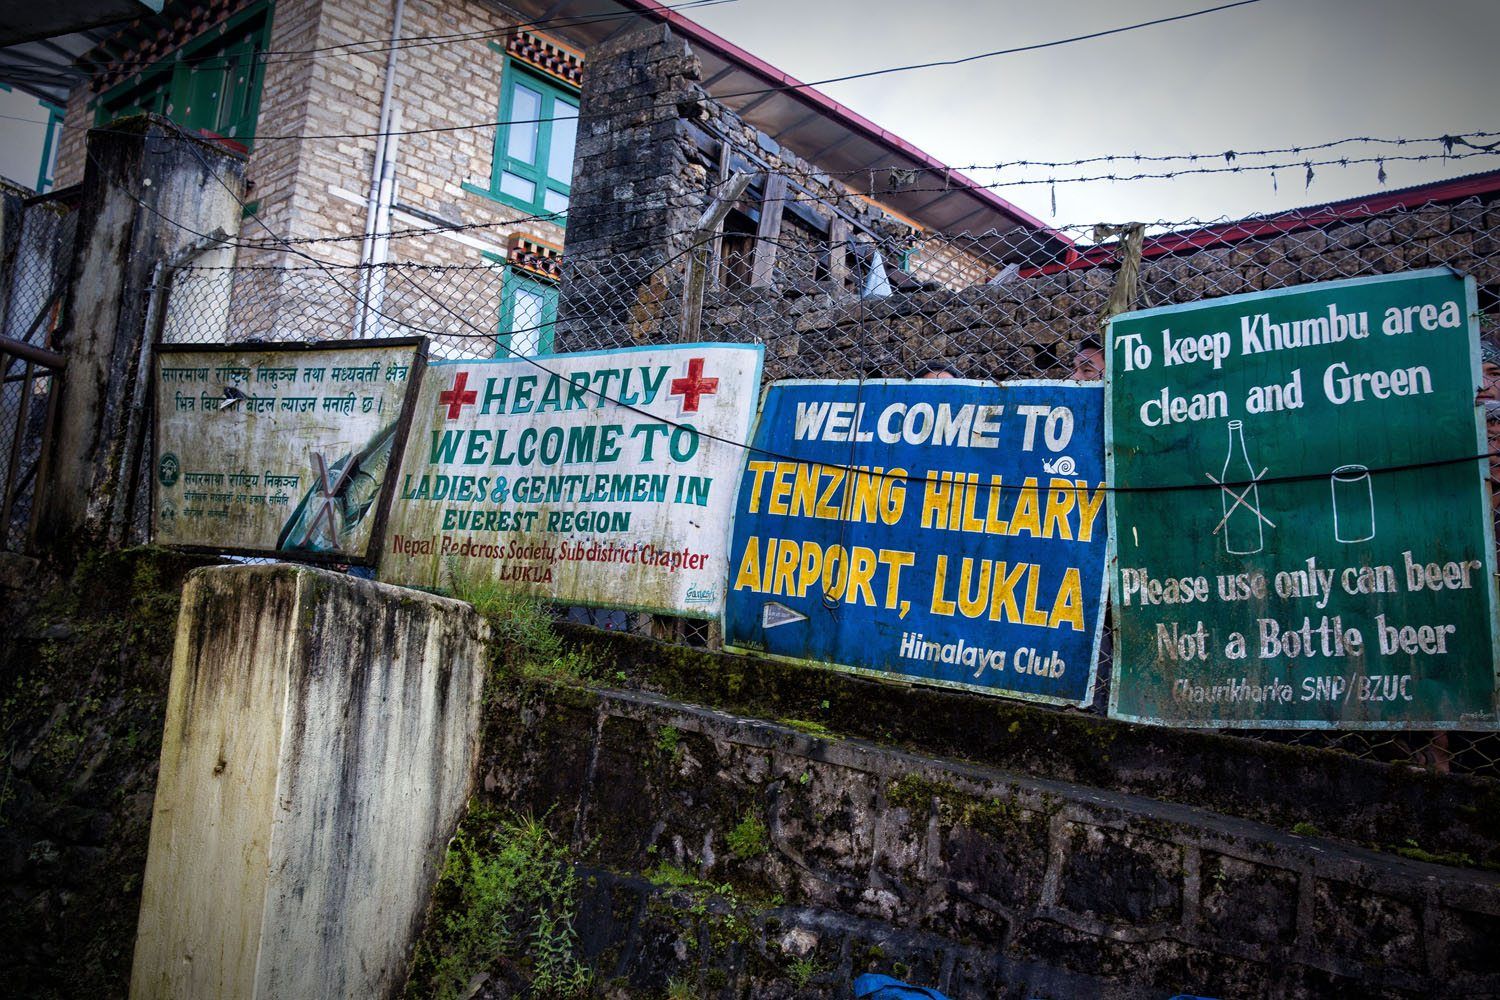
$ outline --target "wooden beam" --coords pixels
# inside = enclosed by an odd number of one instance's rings
[[[839,210],[816,193],[795,181],[789,181],[790,189],[808,200],[790,199],[785,202],[785,211],[796,217],[818,235],[826,235],[828,231],[828,221],[824,214],[808,205],[815,202],[831,214],[839,214]],[[709,160],[722,155],[722,147],[724,141],[692,122],[687,122],[687,133],[697,149]],[[731,146],[730,170],[757,174],[773,169],[767,161]],[[753,218],[758,218],[758,213],[753,210],[748,213]]]
[[[850,233],[849,223],[841,217],[835,217],[830,224],[828,277],[834,293],[843,291],[849,275],[848,258],[848,244]]]
[[[719,71],[711,76],[700,85],[707,90],[735,71],[735,66],[729,65]]]
[[[752,287],[763,287],[772,283],[787,193],[787,179],[783,174],[772,172],[767,178],[753,261],[751,283]]]
[[[700,217],[695,228],[696,233],[695,242],[701,242],[718,228],[750,183],[751,175],[742,173],[727,180]]]
[[[789,125],[771,134],[771,138],[780,142],[781,138],[820,116],[817,112],[811,112]]]
[[[707,264],[707,275],[712,279],[716,280],[719,273],[723,250],[723,218],[720,218],[714,227],[714,235],[710,247]],[[717,181],[715,190],[719,192],[726,191],[731,172],[732,151],[727,141],[720,141],[719,146]]]
[[[727,214],[744,193],[752,178],[750,174],[737,174],[720,186],[718,195],[712,198],[699,219],[693,235],[693,244],[688,254],[685,271],[681,323],[678,339],[680,343],[692,343],[701,339],[701,322],[705,287],[710,268],[710,247]]]
[[[768,101],[778,94],[780,91],[771,90],[745,105],[735,113],[742,117],[751,112],[762,104]]]

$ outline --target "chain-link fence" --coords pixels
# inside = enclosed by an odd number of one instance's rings
[[[50,352],[59,319],[65,270],[70,259],[76,222],[70,196],[22,199],[6,197],[3,228],[14,231],[14,242],[6,246],[0,273],[0,551],[18,551],[24,549],[34,510],[40,465],[51,414],[52,386],[62,359]]]
[[[913,377],[941,370],[969,379],[1100,378],[1100,328],[1109,311],[1160,306],[1323,281],[1445,266],[1472,275],[1478,285],[1482,335],[1495,338],[1500,294],[1500,204],[1473,200],[1389,209],[1323,209],[1229,222],[1116,227],[1065,227],[1028,233],[881,239],[859,232],[839,244],[784,231],[775,239],[725,231],[704,242],[681,232],[636,253],[565,254],[555,286],[511,264],[479,262],[448,267],[406,261],[432,258],[418,247],[444,238],[431,232],[393,241],[395,262],[370,277],[363,268],[324,266],[287,254],[288,265],[183,269],[174,285],[165,332],[168,341],[331,340],[354,335],[428,335],[434,360],[530,354],[543,366],[551,353],[677,342],[694,330],[698,340],[764,344],[765,379]],[[1500,777],[1500,735],[1281,731],[1256,737],[1336,749],[1363,757]],[[591,623],[695,643],[709,642],[708,630],[625,613],[574,611]],[[704,274],[701,317],[683,315],[693,270]],[[1104,711],[1112,671],[1106,655],[1092,711]]]

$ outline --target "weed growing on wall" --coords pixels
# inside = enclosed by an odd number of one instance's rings
[[[796,988],[801,989],[809,985],[813,979],[823,972],[821,966],[811,957],[797,958],[789,964],[787,971],[788,977]]]
[[[555,632],[551,607],[542,600],[510,591],[494,581],[480,580],[455,585],[456,595],[471,604],[490,626],[493,671],[490,680],[519,679],[567,684],[583,684],[595,681],[597,673],[596,664],[588,654],[575,648],[569,648]]]
[[[726,834],[726,843],[733,856],[741,860],[748,860],[766,853],[769,847],[769,839],[766,825],[755,814],[747,812],[738,824]]]
[[[450,846],[434,897],[434,908],[414,956],[406,996],[445,1000],[461,1000],[469,995],[475,980],[504,966],[529,981],[531,996],[568,1000],[589,996],[593,983],[592,971],[577,960],[577,936],[573,925],[577,902],[577,879],[567,847],[556,841],[541,819],[473,806]]]

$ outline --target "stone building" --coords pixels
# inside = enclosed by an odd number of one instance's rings
[[[931,240],[985,236],[984,249],[964,259],[977,278],[1058,247],[1037,220],[905,142],[654,0],[469,2],[450,0],[216,0],[207,4],[176,3],[118,29],[68,69],[78,81],[68,97],[56,172],[60,186],[82,179],[87,130],[135,113],[153,112],[248,155],[248,189],[238,255],[217,254],[206,263],[311,268],[309,261],[282,252],[284,240],[337,271],[309,276],[262,269],[235,275],[235,335],[292,338],[421,332],[439,335],[439,353],[485,355],[508,349],[529,353],[553,350],[560,281],[575,281],[574,314],[642,310],[636,286],[653,287],[657,307],[668,300],[669,275],[645,275],[682,247],[701,213],[733,173],[750,174],[750,188],[723,220],[713,250],[711,288],[817,281],[857,293],[878,259],[886,279],[900,287]],[[384,262],[473,268],[472,276],[450,270],[440,293],[421,270],[365,271],[351,265]],[[564,249],[591,259],[570,270],[561,260]],[[222,280],[198,275],[211,293],[222,292]]]

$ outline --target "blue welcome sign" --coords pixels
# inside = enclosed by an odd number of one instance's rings
[[[1102,440],[1103,391],[1100,385],[1055,381],[991,382],[928,380],[782,381],[767,390],[736,502],[724,627],[726,647],[795,660],[1049,702],[1086,705],[1091,699],[1101,625],[1107,548]]]

